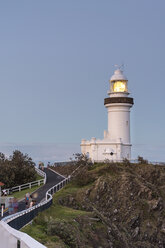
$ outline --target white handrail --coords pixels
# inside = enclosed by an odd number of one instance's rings
[[[46,182],[47,176],[45,172],[36,167],[35,168],[36,172],[41,176],[45,177],[44,178],[44,185]]]
[[[6,223],[2,221],[0,223],[0,233],[1,237],[0,242],[0,247],[5,248],[9,248],[18,247],[19,241],[21,244],[21,248],[45,248],[47,247],[43,245],[25,233],[18,231],[11,227]]]
[[[58,187],[56,191],[56,192],[63,188],[64,186],[65,181],[66,183],[70,181],[70,176],[67,178],[66,178],[62,181],[58,183],[49,189],[46,193],[46,200],[32,207],[27,209],[14,214],[8,216],[2,219],[2,221],[6,221],[4,222],[9,223],[10,221],[15,219],[19,217],[20,216],[25,215],[25,214],[30,212],[39,207],[44,205],[50,201],[52,200],[52,193],[51,195],[50,191],[53,190],[53,195],[54,193],[54,188],[55,188],[61,185],[62,183],[62,187],[58,189]]]
[[[2,231],[1,233],[0,231],[0,236],[3,235],[2,242],[4,242],[4,243],[3,247],[7,248],[16,247],[17,242],[21,242],[21,248],[47,248],[28,235],[16,230],[8,225],[7,223],[11,222],[13,220],[34,210],[35,209],[40,207],[46,204],[50,201],[52,200],[52,195],[56,192],[63,188],[70,180],[70,176],[67,178],[66,178],[49,189],[46,193],[46,200],[40,203],[33,207],[11,215],[4,218],[0,222],[0,230],[6,228],[5,230],[7,231],[7,235],[4,236]],[[12,238],[13,242],[12,244],[13,245],[9,244],[9,240],[11,240]],[[10,238],[5,238],[8,236]]]
[[[47,177],[45,172],[43,171],[42,171],[36,167],[35,168],[35,169],[37,173],[38,174],[43,177],[45,178],[38,180],[30,182],[20,185],[10,188],[6,189],[4,189],[7,193],[8,194],[11,192],[9,191],[14,192],[20,191],[24,189],[33,187],[34,186],[38,186],[36,185],[40,186],[43,182],[44,185],[46,182]]]

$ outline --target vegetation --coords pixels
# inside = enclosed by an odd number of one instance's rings
[[[77,239],[74,237],[79,233],[80,236],[83,236],[83,232],[86,232],[85,236],[88,235],[89,227],[88,223],[93,221],[91,219],[95,217],[93,213],[85,210],[75,209],[65,206],[61,205],[61,201],[66,197],[70,196],[75,195],[77,191],[81,190],[81,188],[76,186],[72,183],[60,191],[56,193],[53,199],[53,205],[47,210],[39,214],[39,217],[35,218],[32,224],[25,227],[20,231],[25,232],[43,244],[50,248],[56,247],[63,248],[76,247]],[[80,220],[83,220],[83,224],[87,223],[86,224],[86,229],[88,225],[88,227],[85,231]],[[104,228],[103,224],[99,222],[98,227],[99,229]],[[96,220],[92,224],[93,228],[96,228]],[[83,230],[81,234],[79,231],[80,225]],[[81,240],[82,242],[82,237],[79,237]]]
[[[33,186],[35,187],[25,189],[14,193],[9,196],[14,197],[18,199],[19,200],[24,198],[26,193],[30,193],[31,194],[32,193],[42,186],[43,185],[39,186]]]
[[[24,184],[28,182],[35,181],[37,176],[37,174],[34,167],[36,165],[35,164],[30,157],[26,154],[25,155],[19,151],[17,150],[13,152],[13,154],[9,159],[5,157],[6,156],[2,153],[0,153],[0,181],[4,183],[5,184],[4,187],[6,188],[10,188],[19,185]]]
[[[39,241],[44,244],[49,248],[83,248],[102,247],[107,248],[111,247],[118,248],[122,247],[131,248],[165,248],[165,243],[164,239],[165,231],[165,222],[164,220],[165,212],[164,208],[165,204],[165,168],[162,166],[150,164],[142,158],[135,164],[125,160],[121,163],[118,163],[106,161],[102,163],[91,164],[90,161],[84,162],[87,158],[81,157],[81,159],[77,159],[77,163],[70,173],[72,176],[72,182],[54,195],[53,204],[49,209],[39,215],[30,226],[26,226],[23,230]],[[57,167],[61,170],[68,169],[65,165],[63,168]]]
[[[147,160],[140,156],[138,156],[138,162],[141,164],[148,164],[148,160]]]

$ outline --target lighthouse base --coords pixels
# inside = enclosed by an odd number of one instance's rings
[[[93,162],[102,162],[106,160],[117,162],[117,161],[121,161],[126,158],[126,159],[130,160],[131,158],[131,144],[124,144],[121,139],[117,140],[109,140],[105,139],[101,140],[96,140],[96,138],[92,138],[90,141],[84,140],[82,140],[81,145],[81,151],[82,153],[87,155],[92,161]]]

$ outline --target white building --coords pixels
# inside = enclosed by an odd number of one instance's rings
[[[130,131],[130,108],[134,105],[133,98],[129,97],[128,87],[127,85],[128,81],[121,70],[117,69],[114,74],[109,81],[110,83],[110,89],[108,92],[109,97],[104,99],[104,104],[107,109],[108,113],[108,130],[104,132],[104,139],[100,140],[92,137],[90,141],[83,139],[81,143],[81,152],[88,155],[92,161],[103,161],[107,159],[115,161],[123,160],[124,158],[131,159],[131,154]]]

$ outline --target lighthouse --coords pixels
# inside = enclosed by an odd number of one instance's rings
[[[104,98],[104,104],[107,109],[108,117],[108,127],[106,131],[104,131],[104,137],[102,140],[94,138],[88,141],[89,140],[82,139],[81,144],[81,152],[89,156],[93,162],[97,162],[106,160],[115,161],[120,161],[126,158],[129,160],[131,159],[131,150],[130,127],[130,110],[134,103],[133,98],[129,96],[128,85],[128,80],[121,69],[117,69],[112,76],[109,81],[110,85],[108,93],[108,98]]]

